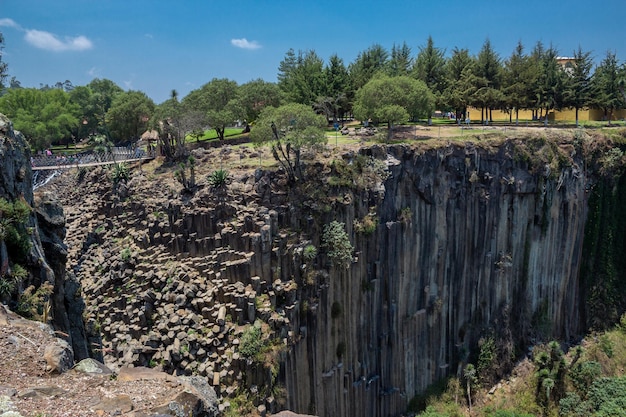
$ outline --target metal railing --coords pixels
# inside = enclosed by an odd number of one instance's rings
[[[93,153],[91,152],[72,155],[39,155],[31,157],[31,166],[33,170],[60,169],[69,169],[74,167],[103,165],[117,163],[146,160],[155,158],[155,150],[146,151],[141,149],[124,149],[116,148],[113,152]]]

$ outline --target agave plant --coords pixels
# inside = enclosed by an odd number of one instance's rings
[[[127,182],[130,178],[130,172],[129,168],[126,164],[122,163],[114,164],[113,170],[111,174],[112,181],[116,184],[120,182]]]
[[[219,169],[212,172],[207,178],[208,183],[212,188],[219,189],[224,189],[230,182],[229,172],[223,169]]]

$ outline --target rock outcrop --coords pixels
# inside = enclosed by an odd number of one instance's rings
[[[82,313],[84,306],[77,281],[65,271],[66,249],[63,239],[65,233],[63,208],[51,198],[44,198],[38,207],[34,201],[32,186],[32,172],[30,166],[30,150],[23,136],[18,132],[14,131],[11,123],[4,115],[0,114],[0,190],[0,198],[12,205],[16,201],[23,202],[29,209],[29,213],[22,226],[25,233],[19,239],[24,239],[23,243],[9,242],[10,236],[4,236],[0,241],[0,279],[15,280],[15,287],[8,300],[13,309],[17,306],[18,298],[29,286],[35,293],[44,283],[50,285],[52,289],[49,306],[32,307],[43,309],[42,313],[60,333],[64,334],[78,360],[86,357],[88,352],[84,329],[82,322]],[[27,271],[26,275],[17,279],[11,276],[11,269],[18,265]],[[23,253],[18,250],[12,251],[12,247],[24,248]],[[18,252],[17,256],[11,259],[12,252]]]
[[[82,360],[71,369],[70,365],[73,361],[67,342],[55,337],[55,333],[50,326],[40,322],[24,319],[0,305],[0,356],[5,360],[0,370],[0,416],[12,417],[42,415],[53,417],[72,416],[113,416],[122,414],[135,417],[175,416],[211,417],[219,415],[216,393],[208,384],[206,380],[198,377],[176,377],[153,369],[137,367],[122,367],[117,375],[101,363],[90,358]]]
[[[477,359],[479,340],[493,338],[499,362],[493,373],[505,373],[513,356],[535,342],[550,338],[575,339],[585,327],[579,278],[589,192],[595,180],[580,142],[541,135],[483,143],[478,141],[421,148],[407,145],[377,146],[341,155],[327,155],[333,161],[308,161],[307,182],[288,190],[280,173],[257,171],[237,175],[224,196],[202,182],[193,196],[182,194],[170,175],[136,171],[120,197],[102,169],[85,172],[80,183],[71,178],[50,187],[64,187],[68,228],[68,259],[87,296],[90,327],[101,334],[106,363],[114,370],[128,365],[152,367],[170,373],[196,375],[206,379],[217,392],[222,412],[246,395],[251,407],[270,413],[285,409],[322,416],[391,416],[404,412],[410,399],[442,377],[461,374],[464,365]],[[342,224],[354,250],[348,253],[348,268],[339,265],[331,252],[340,236],[325,236],[326,226],[334,220]],[[197,175],[225,154],[199,149],[195,151]]]

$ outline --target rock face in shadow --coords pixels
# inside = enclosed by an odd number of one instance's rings
[[[50,300],[50,313],[49,317],[54,328],[66,336],[66,340],[70,343],[77,359],[85,358],[88,353],[82,316],[84,306],[76,280],[66,274],[65,267],[67,252],[63,239],[65,234],[63,208],[50,196],[44,197],[37,209],[33,196],[32,183],[32,172],[30,166],[30,150],[23,136],[18,132],[14,131],[11,122],[0,113],[0,188],[0,197],[9,202],[21,200],[33,209],[28,217],[25,226],[29,233],[29,248],[23,259],[19,260],[28,271],[28,276],[19,282],[10,304],[15,308],[17,301],[17,293],[21,293],[28,287],[32,285],[35,290],[45,283],[49,283],[53,288]],[[19,261],[16,259],[9,259],[11,253],[7,249],[7,242],[0,240],[0,261],[2,276],[7,273],[11,265]]]
[[[318,415],[396,415],[406,409],[407,401],[435,381],[449,375],[462,375],[462,367],[469,361],[476,361],[480,337],[493,337],[503,358],[537,340],[553,337],[568,340],[582,330],[578,276],[582,252],[589,180],[576,161],[556,174],[545,169],[531,174],[528,165],[513,159],[513,143],[507,142],[493,153],[471,146],[451,146],[419,154],[401,146],[377,150],[390,162],[390,175],[380,193],[355,195],[351,203],[334,207],[334,216],[346,224],[358,257],[348,270],[331,269],[327,287],[319,291],[317,306],[297,326],[306,329],[306,337],[293,347],[286,362],[286,373],[292,409],[307,410],[313,404]],[[380,225],[369,235],[354,232],[353,225],[371,210],[373,201]]]

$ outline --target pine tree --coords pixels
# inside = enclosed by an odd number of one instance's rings
[[[570,106],[574,107],[575,111],[576,126],[578,127],[579,123],[579,110],[587,106],[591,103],[591,79],[592,61],[590,52],[584,52],[580,46],[574,53],[574,62],[572,68],[566,70],[567,77],[566,102]]]

